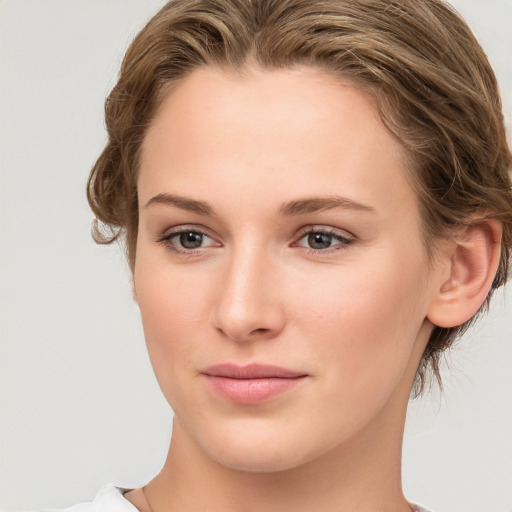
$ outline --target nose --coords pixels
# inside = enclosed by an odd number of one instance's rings
[[[265,254],[265,250],[252,250],[248,248],[237,252],[235,251],[225,260],[223,270],[219,276],[220,284],[214,307],[214,324],[217,331],[227,338],[237,342],[243,342],[275,338],[283,329],[286,321],[284,308],[285,300],[279,277],[280,272],[276,265],[269,256]]]

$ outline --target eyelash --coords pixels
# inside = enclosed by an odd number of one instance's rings
[[[346,249],[357,240],[351,235],[342,235],[339,231],[332,228],[310,226],[299,233],[299,239],[291,245],[295,247],[301,247],[309,254],[315,255],[322,254],[331,254],[334,252],[346,250]],[[323,249],[316,249],[308,247],[299,246],[300,241],[313,234],[324,235],[330,237],[339,243],[333,246]]]
[[[181,226],[166,232],[161,236],[157,238],[157,242],[163,245],[172,252],[179,255],[191,257],[199,255],[203,247],[188,249],[183,248],[178,245],[172,240],[182,235],[192,233],[204,236],[215,240],[207,234],[203,228],[196,226]]]
[[[345,236],[340,234],[337,230],[323,227],[315,228],[313,225],[300,231],[297,240],[290,245],[293,247],[297,247],[301,248],[309,254],[314,255],[323,255],[347,249],[352,244],[357,240],[351,236]],[[205,247],[186,249],[179,246],[173,239],[185,234],[191,233],[214,239],[207,234],[203,228],[195,226],[181,226],[168,232],[157,238],[157,242],[163,244],[167,249],[176,254],[191,257],[199,255]],[[299,245],[303,239],[313,234],[327,236],[339,242],[333,246],[322,249],[316,249]],[[216,243],[218,248],[220,244]]]

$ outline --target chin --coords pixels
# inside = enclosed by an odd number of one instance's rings
[[[295,451],[295,453],[285,453],[281,450],[277,453],[271,449],[260,448],[259,450],[239,450],[235,453],[232,451],[217,453],[210,452],[209,455],[218,463],[227,468],[248,473],[271,473],[287,471],[298,467],[305,463],[307,460]]]
[[[295,435],[287,430],[282,431],[262,428],[258,429],[253,425],[250,430],[243,432],[234,432],[227,429],[215,433],[207,439],[200,439],[199,443],[206,454],[217,463],[228,468],[240,471],[255,473],[268,473],[286,471],[300,466],[315,457],[314,453],[307,453],[306,447],[307,443],[302,436]],[[312,451],[316,453],[320,447]]]

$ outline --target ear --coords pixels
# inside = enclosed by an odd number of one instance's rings
[[[485,300],[492,285],[499,264],[502,230],[502,224],[493,218],[484,220],[476,220],[460,231],[458,235],[451,240],[449,247],[442,250],[440,270],[436,274],[438,278],[435,284],[434,295],[427,313],[427,319],[435,326],[446,328],[458,326],[470,319],[478,311]]]

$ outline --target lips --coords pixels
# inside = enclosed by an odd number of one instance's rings
[[[308,374],[272,365],[253,364],[245,366],[240,366],[232,364],[220,364],[203,369],[200,373],[205,379],[210,389],[223,398],[236,403],[248,405],[255,405],[269,401],[296,387],[307,378]]]

